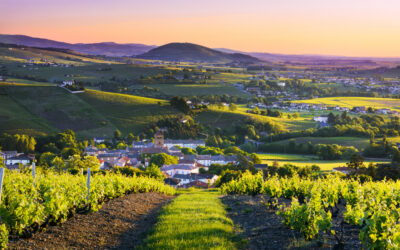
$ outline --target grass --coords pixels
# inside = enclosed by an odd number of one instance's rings
[[[400,110],[400,99],[381,98],[365,97],[331,97],[327,98],[320,98],[304,100],[293,101],[297,103],[320,104],[325,104],[329,106],[337,106],[346,107],[350,108],[360,106],[371,107],[376,109],[383,108],[387,108],[396,110]]]
[[[182,194],[164,208],[152,233],[145,239],[141,249],[236,249],[233,221],[226,216],[226,212],[224,206],[218,197],[218,193],[215,191],[202,190]]]

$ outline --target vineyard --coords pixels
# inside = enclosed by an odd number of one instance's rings
[[[174,194],[176,190],[156,180],[146,177],[128,177],[117,174],[96,174],[91,177],[89,196],[87,188],[87,177],[84,175],[59,174],[51,172],[43,173],[37,173],[34,180],[31,173],[20,173],[13,171],[7,171],[4,176],[3,187],[1,196],[0,215],[2,220],[0,228],[0,236],[1,248],[6,248],[9,234],[19,236],[29,236],[40,228],[48,225],[61,223],[67,220],[69,216],[77,212],[91,212],[98,211],[102,203],[108,200],[122,196],[128,193],[134,193],[155,192],[167,194]]]
[[[268,196],[267,205],[277,210],[277,214],[281,216],[283,223],[292,229],[299,231],[306,239],[310,240],[323,237],[323,234],[330,234],[337,240],[337,246],[344,246],[345,225],[349,225],[359,228],[359,238],[366,249],[400,249],[400,209],[399,205],[400,199],[400,182],[387,181],[377,182],[362,182],[358,180],[346,180],[337,175],[330,175],[325,178],[309,179],[302,179],[297,176],[290,178],[270,177],[265,180],[261,174],[253,175],[246,172],[241,179],[232,181],[221,187],[221,191],[226,194],[254,195],[261,194]],[[284,201],[291,198],[291,202]]]

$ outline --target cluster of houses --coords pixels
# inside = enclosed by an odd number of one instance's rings
[[[329,106],[325,104],[315,104],[299,103],[291,102],[293,103],[285,102],[275,102],[270,105],[267,105],[263,103],[258,103],[250,105],[249,104],[249,108],[253,108],[255,107],[269,109],[281,109],[294,112],[299,111],[322,111],[327,110],[352,112],[355,113],[365,114],[368,112],[368,108],[364,106],[356,107],[352,108],[339,106]],[[377,114],[398,115],[398,111],[385,108],[373,109],[373,112]]]
[[[17,151],[2,151],[1,153],[1,157],[3,160],[3,162],[6,166],[6,168],[11,170],[14,169],[19,169],[19,166],[22,165],[26,166],[31,164],[34,160],[35,159],[35,155],[31,154],[18,153]]]
[[[165,182],[176,187],[187,187],[191,186],[206,187],[213,184],[218,177],[214,175],[201,174],[200,169],[208,170],[208,167],[213,164],[221,164],[236,163],[236,156],[212,155],[185,155],[181,152],[181,148],[188,148],[195,149],[199,146],[205,146],[204,140],[172,140],[164,139],[163,133],[159,131],[154,136],[154,142],[141,141],[132,143],[131,147],[121,150],[117,150],[99,149],[93,146],[85,147],[85,154],[95,156],[99,159],[101,165],[100,168],[106,170],[115,167],[132,167],[136,168],[140,166],[149,167],[150,157],[155,154],[164,153],[178,158],[178,164],[168,165],[161,166],[161,170],[167,177]],[[98,137],[95,141],[101,141]]]

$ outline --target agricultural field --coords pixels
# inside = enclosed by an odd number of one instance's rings
[[[49,133],[56,131],[67,129],[72,129],[82,135],[92,135],[96,134],[105,135],[110,134],[116,129],[112,124],[108,123],[108,120],[84,101],[74,94],[70,94],[67,90],[53,86],[23,85],[13,85],[3,86],[2,87],[8,96],[20,107],[40,121],[46,121],[47,127]],[[30,123],[21,123],[20,126],[31,126]],[[13,116],[19,117],[18,113]]]
[[[145,126],[153,124],[162,118],[172,116],[179,114],[176,110],[169,106],[167,101],[155,99],[90,90],[80,94],[72,94],[64,89],[53,86],[49,86],[38,84],[20,84],[2,83],[0,87],[3,94],[0,97],[0,101],[5,108],[0,110],[0,118],[2,131],[13,133],[23,133],[33,135],[38,135],[51,134],[68,128],[76,131],[77,135],[85,138],[98,136],[109,137],[116,129],[120,129],[123,133],[132,132],[139,133]]]
[[[36,116],[31,113],[8,96],[4,95],[0,95],[0,106],[2,107],[0,110],[0,130],[11,134],[15,133],[26,134],[37,136],[44,135],[50,132],[56,132],[57,130],[43,118]]]
[[[151,125],[163,118],[179,115],[180,113],[171,107],[167,101],[156,99],[135,96],[105,92],[93,90],[87,90],[85,93],[81,93],[77,95],[80,99],[84,101],[98,112],[105,117],[114,125],[124,133],[131,132],[139,133],[142,129],[148,125]]]
[[[304,155],[284,154],[262,153],[258,153],[258,155],[264,164],[272,165],[276,160],[280,166],[286,164],[290,164],[301,167],[314,165],[318,165],[322,171],[330,171],[334,168],[339,167],[345,167],[348,161],[344,160],[336,160],[332,161],[322,160],[318,159],[318,157],[314,155]],[[378,164],[376,163],[390,163],[390,160],[371,160],[367,159],[364,164],[367,165],[370,163]]]
[[[299,103],[316,104],[324,104],[330,106],[338,106],[351,108],[360,106],[371,107],[377,109],[383,108],[387,108],[395,110],[400,111],[400,99],[381,98],[363,97],[330,97],[328,98],[320,98],[305,100],[298,100],[293,102]]]
[[[150,84],[146,85],[134,84],[135,88],[142,88],[145,86],[157,89],[162,93],[169,96],[185,96],[190,98],[192,96],[198,96],[221,95],[225,95],[236,96],[245,98],[249,98],[250,95],[241,91],[236,88],[231,84],[225,83],[210,83],[208,80],[207,84]]]
[[[357,148],[359,150],[363,150],[369,143],[369,139],[367,138],[355,137],[297,137],[299,138],[294,138],[291,140],[295,140],[296,143],[306,143],[310,142],[314,145],[319,144],[337,144],[343,146],[353,146]],[[282,140],[273,143],[288,144],[290,140],[290,139],[286,140]],[[388,140],[391,141],[396,142],[399,140],[398,137],[389,137]]]

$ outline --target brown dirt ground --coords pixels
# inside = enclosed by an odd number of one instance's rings
[[[76,214],[62,225],[50,226],[41,232],[35,233],[32,238],[24,239],[9,240],[9,249],[110,249],[114,248],[121,249],[131,249],[139,245],[146,234],[156,222],[157,217],[161,207],[170,201],[174,197],[156,193],[140,193],[136,194],[131,194],[106,202],[98,212],[87,214]]]
[[[323,234],[322,239],[310,241],[306,241],[299,232],[293,230],[282,224],[282,218],[276,214],[277,210],[268,208],[266,204],[270,197],[263,195],[252,196],[240,195],[232,195],[221,197],[222,202],[226,205],[228,215],[234,222],[238,234],[248,243],[245,249],[361,249],[361,243],[358,238],[359,229],[355,227],[347,225],[344,226],[344,248],[337,248],[336,241],[332,235]],[[283,199],[279,199],[279,204],[289,205],[291,200]],[[333,219],[334,228],[336,231],[339,227],[335,219]]]

